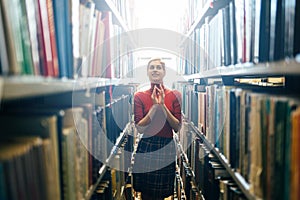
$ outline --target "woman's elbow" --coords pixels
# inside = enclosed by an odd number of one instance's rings
[[[174,132],[176,132],[176,133],[180,131],[181,125],[179,122],[178,124],[176,124],[173,128]]]

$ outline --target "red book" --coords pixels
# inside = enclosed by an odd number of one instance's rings
[[[94,47],[94,52],[92,66],[92,76],[101,77],[103,76],[102,57],[103,57],[104,31],[105,29],[104,24],[101,19],[102,14],[103,13],[95,11],[97,12],[96,32]]]
[[[56,38],[55,31],[54,19],[53,8],[52,0],[46,0],[47,5],[49,29],[50,39],[52,55],[53,71],[53,75],[54,77],[58,77],[59,75],[59,66],[57,52]]]
[[[44,41],[43,31],[42,26],[41,19],[42,21],[41,17],[38,0],[34,0],[34,4],[36,16],[36,20],[37,36],[38,43],[39,59],[40,74],[43,75],[47,74],[46,73],[46,65],[47,67],[46,57]]]
[[[41,26],[41,30],[43,41],[44,52],[43,52],[45,55],[46,65],[41,67],[44,69],[44,76],[53,76],[54,74],[53,65],[52,54],[50,38],[50,33],[49,29],[48,16],[46,0],[37,0],[38,4],[39,14]]]

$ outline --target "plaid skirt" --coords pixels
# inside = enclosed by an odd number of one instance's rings
[[[133,187],[135,191],[144,193],[148,196],[152,196],[155,198],[164,198],[174,194],[175,166],[176,153],[175,144],[172,138],[165,138],[154,136],[147,138],[143,138],[140,140],[136,154],[134,158],[133,175]]]

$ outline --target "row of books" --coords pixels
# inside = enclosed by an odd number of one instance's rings
[[[133,65],[132,64],[133,60],[132,54],[129,53],[131,46],[129,39],[125,35],[123,28],[118,25],[113,24],[113,13],[110,11],[100,11],[96,9],[96,4],[88,0],[85,4],[80,4],[79,13],[79,18],[80,22],[78,31],[80,36],[74,38],[76,44],[78,43],[79,48],[73,51],[77,51],[77,61],[78,59],[77,68],[79,74],[84,77],[91,76],[110,78],[118,78],[127,76],[131,73]]]
[[[194,1],[190,0],[186,2],[184,9],[183,15],[181,21],[178,23],[180,23],[179,27],[180,26],[178,31],[182,33],[184,33],[188,32],[191,27],[194,23],[197,23],[197,19],[202,12],[205,6],[206,6],[209,4],[213,5],[213,2],[217,1],[215,0],[198,0]]]
[[[127,25],[129,29],[133,27],[135,22],[134,17],[133,19],[134,14],[133,13],[135,12],[134,7],[135,9],[135,4],[134,0],[123,0],[125,1],[112,0],[113,4],[115,5],[121,16],[123,18]]]
[[[250,192],[255,196],[265,199],[279,198],[292,199],[299,196],[299,176],[297,172],[299,169],[299,159],[296,158],[299,151],[299,143],[297,139],[299,134],[298,126],[299,122],[299,99],[295,98],[271,94],[263,94],[244,89],[234,87],[219,85],[212,85],[206,86],[205,91],[197,91],[195,85],[191,84],[187,84],[178,89],[182,90],[183,98],[183,109],[187,118],[202,131],[206,138],[220,153],[226,157],[229,166],[234,170],[241,174],[250,185]]]
[[[78,76],[88,77],[89,76],[111,78],[127,75],[131,68],[132,55],[126,54],[128,46],[128,41],[119,41],[123,38],[120,35],[123,31],[121,27],[113,24],[111,11],[101,11],[97,9],[95,3],[91,1],[47,0],[35,0],[23,1],[19,0],[9,1],[1,1],[0,8],[0,35],[1,45],[0,68],[0,75],[27,75],[42,76],[60,78],[74,78]]]
[[[238,186],[233,180],[225,168],[220,162],[210,151],[203,143],[199,137],[192,132],[189,128],[190,126],[188,122],[185,122],[179,134],[180,144],[184,152],[179,155],[178,158],[180,164],[182,181],[187,199],[192,199],[196,200],[205,199],[247,199]]]
[[[190,74],[197,73],[212,69],[216,67],[233,65],[241,63],[260,63],[271,62],[295,57],[300,52],[299,37],[298,39],[300,23],[299,13],[300,3],[294,0],[283,1],[279,0],[269,1],[252,0],[243,2],[234,0],[231,0],[225,7],[215,11],[215,15],[208,16],[204,18],[204,22],[201,26],[194,29],[193,33],[190,37],[194,40],[195,44],[186,46],[183,51],[187,58],[194,58],[192,63],[182,62],[181,74]]]
[[[185,143],[189,137],[188,135],[189,133],[187,129],[188,127],[186,123],[185,124],[184,122],[183,127],[178,135],[180,137],[174,137],[176,138],[177,150],[177,160],[176,187],[177,195],[178,199],[189,199],[198,200],[202,199],[201,193],[200,192],[196,185],[196,183],[194,179],[194,174],[190,166],[189,160],[188,159],[186,155],[186,143]]]
[[[201,190],[205,199],[247,199],[238,186],[233,180],[230,176],[226,170],[219,161],[199,140],[194,140],[189,150],[189,155],[191,159],[191,167],[195,173],[197,188],[198,186]]]
[[[0,119],[1,129],[0,139],[1,143],[0,164],[0,199],[85,199],[91,188],[94,188],[99,178],[99,170],[110,154],[111,149],[113,148],[116,137],[120,135],[121,126],[130,120],[128,108],[130,108],[130,97],[126,96],[112,104],[106,104],[105,91],[100,91],[94,95],[95,100],[91,101],[87,99],[82,104],[72,105],[72,101],[68,101],[70,105],[65,104],[63,99],[60,106],[50,104],[54,102],[45,100],[39,104],[36,100],[33,105],[31,101],[26,101],[19,104],[15,102],[6,103],[1,109]],[[117,109],[117,115],[122,117],[117,119],[112,117],[113,113],[106,110],[113,110]],[[87,101],[96,102],[95,105],[91,103],[86,103]]]

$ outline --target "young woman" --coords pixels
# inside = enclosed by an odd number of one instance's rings
[[[165,63],[158,58],[149,60],[147,67],[147,74],[151,84],[151,88],[145,91],[139,91],[134,96],[134,119],[138,132],[144,134],[138,145],[133,171],[133,186],[135,191],[141,192],[143,200],[151,199],[152,200],[161,200],[174,194],[175,167],[176,151],[175,145],[173,139],[173,131],[178,132],[181,126],[181,95],[178,91],[167,89],[163,84],[163,80],[166,74]]]

